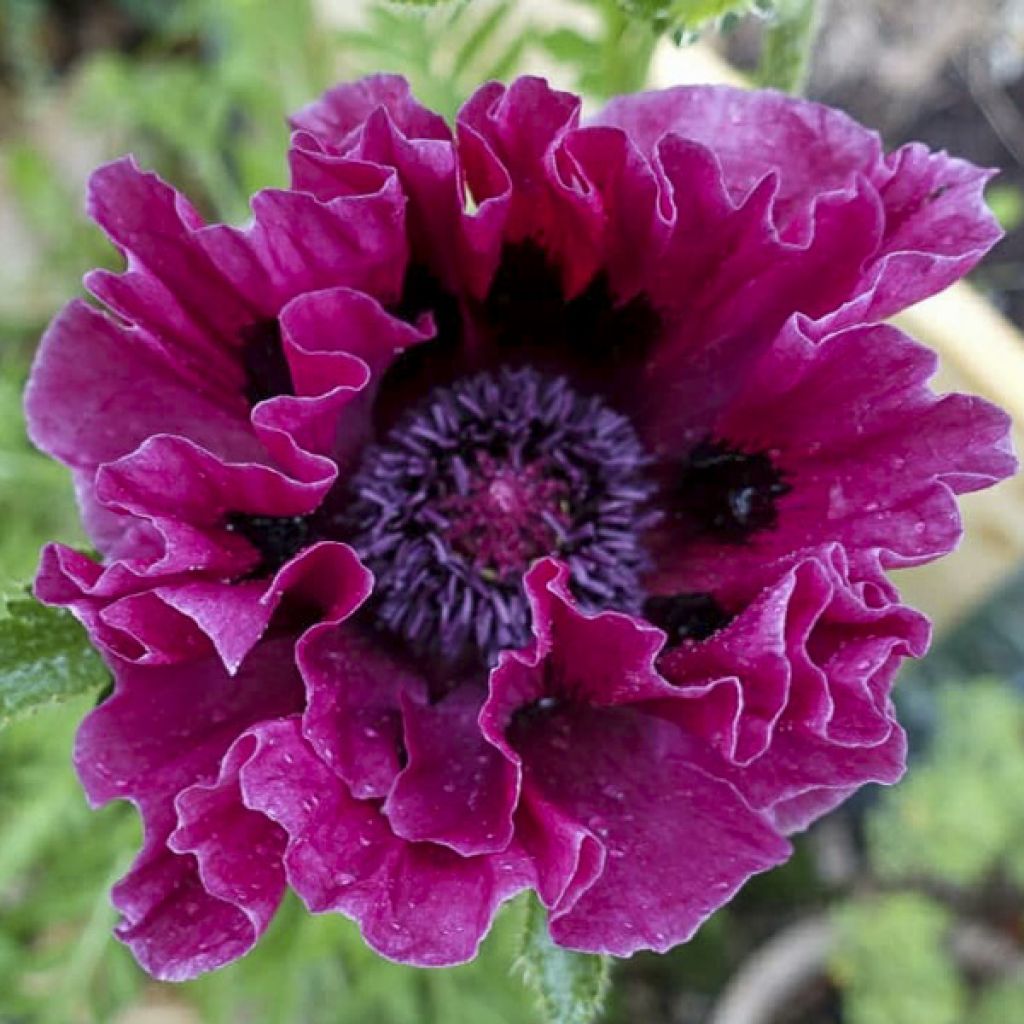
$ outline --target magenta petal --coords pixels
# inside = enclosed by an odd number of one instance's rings
[[[315,508],[333,481],[333,472],[325,467],[321,479],[306,481],[290,479],[271,467],[260,463],[225,463],[184,438],[158,434],[145,440],[134,452],[98,468],[95,493],[104,504],[143,516],[159,510],[159,514],[195,524],[219,526],[228,512],[269,513],[288,516],[306,514]]]
[[[855,178],[848,192],[825,195],[809,215],[806,239],[784,243],[771,221],[771,209],[778,193],[778,176],[768,175],[735,207],[724,192],[713,152],[670,136],[658,148],[676,211],[671,238],[646,286],[651,298],[669,314],[666,334],[647,366],[637,423],[649,445],[668,456],[689,439],[706,434],[709,425],[794,313],[819,316],[843,304],[858,286],[862,265],[876,251],[883,229],[881,203],[865,179]],[[668,378],[675,382],[670,390],[659,383]]]
[[[783,237],[790,240],[805,233],[817,201],[827,194],[848,190],[857,176],[868,182],[881,201],[886,229],[849,298],[856,300],[839,314],[841,323],[881,319],[941,289],[970,270],[1001,236],[997,223],[984,204],[983,189],[989,173],[942,154],[930,154],[924,147],[912,144],[885,158],[878,136],[839,111],[777,93],[706,86],[680,88],[615,98],[597,120],[625,129],[644,152],[653,158],[665,137],[676,136],[705,146],[716,154],[728,194],[738,203],[768,173],[779,175],[779,191],[773,204],[772,220]]]
[[[519,748],[526,769],[525,784],[587,828],[607,850],[603,873],[571,907],[551,913],[550,929],[555,942],[575,949],[626,956],[640,949],[666,950],[688,939],[705,919],[728,900],[749,877],[787,859],[790,845],[727,784],[711,778],[693,765],[686,736],[670,724],[624,709],[597,710],[577,707],[555,714],[546,722],[521,731]]]
[[[268,627],[274,613],[287,594],[308,608],[316,608],[324,620],[335,622],[345,619],[366,599],[372,586],[371,578],[350,547],[332,542],[322,542],[304,550],[269,579],[230,583],[194,582],[158,588],[155,592],[163,601],[194,621],[210,639],[230,672],[234,672]]]
[[[618,298],[633,296],[645,290],[658,267],[671,224],[662,206],[659,186],[653,170],[626,133],[614,128],[586,127],[571,131],[565,138],[561,155],[576,191],[600,198],[600,208],[602,261]]]
[[[502,240],[535,239],[560,260],[567,294],[576,294],[598,270],[597,235],[604,229],[598,199],[575,187],[572,172],[557,164],[555,146],[579,123],[579,98],[554,90],[540,78],[523,77],[506,87],[494,82],[481,87],[458,112],[457,125],[460,159],[468,188],[477,205],[477,212],[465,224],[470,255],[465,264],[471,293],[482,295],[495,270]]]
[[[294,136],[289,156],[294,188],[310,191],[323,201],[348,192],[353,177],[364,164],[393,168],[408,199],[407,219],[413,259],[433,269],[447,284],[454,284],[457,271],[457,246],[438,246],[437,239],[455,240],[462,211],[462,187],[451,133],[444,119],[420,106],[412,97],[407,82],[395,76],[378,75],[328,91],[320,100],[294,115],[291,122],[299,130]]]
[[[105,569],[81,553],[61,545],[48,545],[43,551],[34,589],[36,596],[45,603],[69,608],[89,632],[93,642],[116,657],[142,664],[160,664],[209,654],[208,641],[187,617],[172,609],[152,594],[137,593],[141,585],[139,578],[118,565]]]
[[[616,612],[584,617],[573,605],[565,568],[547,559],[534,566],[527,578],[537,640],[531,650],[504,655],[491,677],[491,693],[479,720],[486,736],[524,767],[523,800],[517,825],[523,846],[536,858],[540,897],[552,908],[551,929],[556,941],[574,948],[626,955],[640,948],[666,949],[685,939],[752,874],[783,860],[789,847],[728,783],[706,776],[697,765],[706,755],[703,743],[653,714],[637,713],[624,705],[648,706],[651,712],[679,700],[679,692],[665,683],[652,664],[665,639],[662,632]]]
[[[351,141],[352,133],[363,127],[368,118],[377,110],[384,108],[401,133],[411,139],[450,140],[451,133],[442,117],[419,104],[412,95],[408,82],[402,76],[387,74],[374,74],[352,83],[340,84],[328,90],[320,98],[292,115],[289,119],[294,128],[307,131],[340,151]]]
[[[770,171],[780,175],[780,190],[776,205],[777,219],[782,223],[811,204],[816,195],[847,188],[856,174],[869,176],[882,165],[883,154],[879,137],[838,110],[770,91],[753,91],[721,86],[680,87],[619,97],[610,102],[596,120],[625,129],[644,152],[653,155],[661,139],[672,133],[710,148],[720,161],[729,193],[735,200],[744,196]]]
[[[251,916],[233,902],[215,897],[205,885],[194,857],[175,855],[167,848],[164,834],[150,833],[142,854],[127,876],[113,887],[112,900],[122,917],[115,930],[116,936],[129,947],[143,969],[158,980],[173,982],[187,981],[239,958],[250,950],[266,926],[261,911],[253,911]]]
[[[905,741],[889,697],[894,677],[904,658],[923,655],[930,635],[925,617],[899,604],[877,566],[865,579],[853,576],[843,549],[836,545],[799,560],[727,627],[701,644],[679,647],[662,658],[661,667],[682,698],[675,707],[659,709],[694,735],[701,737],[720,754],[721,764],[700,761],[710,771],[732,783],[753,806],[770,814],[782,829],[802,827],[867,782],[894,783],[904,770]],[[724,704],[719,698],[723,692],[736,697]]]
[[[412,841],[429,841],[448,846],[464,856],[497,852],[508,848],[513,836],[513,816],[519,793],[519,768],[483,736],[477,722],[482,698],[478,690],[467,685],[434,705],[425,706],[402,694],[405,747],[409,762],[397,777],[383,808],[396,835]]]
[[[544,906],[557,912],[568,912],[603,873],[607,856],[606,847],[584,824],[576,820],[557,803],[548,800],[535,788],[527,788],[521,796],[519,813],[516,822],[516,838],[533,864],[537,894]]]
[[[245,231],[223,226],[205,228],[200,239],[203,249],[248,301],[264,311],[263,317],[275,315],[291,299],[303,293],[342,286],[366,292],[388,303],[399,297],[407,256],[404,219],[405,200],[394,177],[381,170],[366,192],[335,197],[325,203],[305,192],[267,189],[252,198],[253,225]]]
[[[215,777],[221,756],[250,724],[298,709],[301,703],[301,685],[292,658],[292,638],[283,638],[262,644],[233,679],[214,657],[179,665],[145,668],[113,661],[117,691],[85,718],[76,741],[75,763],[90,801],[97,805],[121,796],[143,801],[174,794],[202,779]]]
[[[365,365],[374,377],[383,374],[398,355],[429,337],[426,333],[387,312],[379,302],[366,294],[347,288],[337,288],[305,294],[291,301],[282,312],[281,323],[286,354],[297,394],[314,396],[340,386],[352,387],[359,386],[351,371],[353,359]]]
[[[177,433],[230,460],[258,460],[261,452],[244,415],[211,399],[177,376],[169,362],[151,347],[138,330],[129,330],[80,301],[73,302],[50,324],[36,358],[25,399],[30,438],[38,447],[71,466],[89,468],[127,454],[148,437],[161,433]],[[82,358],[82,350],[88,350],[89,359]]]
[[[552,559],[542,559],[531,568],[524,581],[533,614],[538,655],[549,659],[544,672],[549,688],[533,696],[547,695],[598,706],[630,703],[663,697],[672,692],[654,668],[654,660],[664,643],[664,634],[644,620],[616,612],[587,615],[579,610],[569,589],[570,574],[567,566]],[[509,686],[502,676],[509,671],[511,659],[507,659],[492,673],[492,693],[495,699]],[[491,710],[485,709],[483,720],[492,718]]]
[[[357,798],[382,797],[388,793],[399,772],[402,737],[401,695],[406,692],[421,702],[426,700],[426,683],[419,675],[390,655],[371,637],[364,636],[355,626],[322,626],[312,629],[298,646],[297,660],[306,683],[307,709],[303,719],[303,734],[320,759],[338,773]]]
[[[445,966],[472,959],[500,904],[525,887],[530,875],[521,854],[512,851],[492,856],[464,858],[445,847],[427,843],[409,843],[394,836],[375,802],[354,800],[344,783],[310,750],[293,721],[283,721],[262,730],[259,750],[242,771],[242,787],[247,805],[268,815],[290,834],[285,862],[290,884],[314,912],[337,910],[358,921],[366,943],[387,958],[420,966]]]
[[[230,801],[234,758],[221,773],[221,760],[235,739],[254,723],[291,712],[301,704],[301,689],[291,656],[292,642],[290,637],[260,646],[235,680],[211,657],[182,666],[140,668],[114,660],[116,691],[84,720],[76,740],[75,763],[90,801],[95,805],[121,796],[137,804],[146,824],[145,846],[127,876],[114,888],[114,902],[123,915],[117,932],[148,971],[166,980],[183,980],[237,958],[251,947],[269,918],[275,898],[264,873],[258,890],[240,890],[229,880],[234,864],[241,873],[247,872],[242,833],[234,833],[218,851],[204,844],[200,859],[172,852],[167,843],[175,823],[174,801],[179,793],[197,785],[210,787],[211,803],[199,797],[185,799],[197,816],[190,819],[198,841],[203,829],[199,815],[223,813],[222,825],[244,826],[249,836],[273,849],[272,825],[256,823]]]
[[[792,624],[806,630],[807,615],[793,596],[798,584],[795,572],[784,576],[750,603],[726,628],[697,644],[684,644],[662,658],[661,668],[667,679],[680,687],[683,698],[674,709],[675,717],[730,760],[743,764],[764,753],[792,696],[793,672],[788,657],[787,630]],[[813,586],[817,564],[809,566]]]
[[[225,348],[216,341],[233,342],[240,327],[260,318],[261,305],[251,305],[231,287],[215,262],[205,255],[196,238],[204,223],[185,197],[151,173],[141,171],[130,157],[104,166],[94,173],[89,183],[88,212],[126,256],[129,269],[122,275],[94,271],[87,282],[96,295],[127,320],[173,341],[181,348],[214,363],[211,369],[226,369]]]
[[[891,175],[879,189],[886,212],[886,230],[881,249],[865,275],[871,286],[861,297],[837,315],[836,324],[881,320],[939,291],[965,276],[999,240],[1003,233],[985,201],[984,190],[993,173],[943,153],[931,153],[923,146],[914,142],[889,155],[885,164]]]
[[[176,801],[178,826],[168,839],[168,847],[178,854],[194,854],[203,888],[210,895],[239,908],[252,923],[252,945],[268,926],[284,894],[285,880],[282,860],[285,847],[285,834],[266,817],[246,808],[242,802],[239,784],[239,771],[253,753],[256,744],[250,735],[243,735],[232,747],[224,759],[217,779],[210,783],[198,783],[181,792]]]
[[[323,439],[308,446],[331,455],[342,475],[349,471],[365,444],[371,439],[373,406],[383,376],[402,353],[430,338],[432,331],[411,325],[388,313],[377,301],[359,292],[341,288],[311,293],[292,300],[280,315],[285,349],[297,395],[322,396],[330,389],[342,389],[351,393],[336,404],[336,411],[325,419]],[[285,433],[302,438],[306,429],[290,423]],[[281,411],[299,400],[278,398],[273,404]]]
[[[751,804],[764,810],[779,830],[786,834],[802,830],[844,801],[866,783],[892,784],[898,782],[905,772],[907,748],[905,734],[892,716],[886,740],[871,746],[836,748],[835,744],[803,731],[779,734],[770,753],[742,772],[728,777]]]
[[[882,551],[888,565],[918,564],[950,552],[962,532],[954,494],[987,486],[1015,472],[1008,416],[982,399],[960,395],[936,396],[926,385],[937,364],[934,355],[888,325],[852,328],[813,342],[792,323],[758,362],[746,384],[717,417],[710,432],[747,451],[768,451],[793,487],[778,503],[778,527],[752,535],[742,548],[732,547],[724,559],[722,543],[696,538],[667,544],[658,570],[697,589],[714,589],[726,574],[742,578],[792,551],[838,540],[854,553]]]

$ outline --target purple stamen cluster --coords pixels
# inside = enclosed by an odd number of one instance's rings
[[[554,554],[570,566],[573,588],[583,606],[636,611],[642,603],[640,576],[646,564],[642,536],[657,518],[650,506],[655,487],[648,476],[649,460],[629,421],[596,397],[576,393],[565,378],[545,375],[527,367],[475,375],[434,391],[378,444],[370,447],[353,481],[354,497],[348,514],[352,544],[376,577],[376,622],[406,642],[414,654],[431,656],[447,668],[494,662],[499,650],[524,646],[530,637],[528,604],[522,589],[522,575],[535,559]]]

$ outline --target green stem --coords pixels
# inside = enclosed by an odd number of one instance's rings
[[[779,0],[777,12],[772,23],[766,32],[760,62],[756,76],[758,84],[796,94],[802,93],[806,86],[810,68],[810,60],[819,25],[820,4],[816,0]]]
[[[603,40],[601,93],[606,97],[633,92],[642,89],[648,84],[651,64],[658,38],[650,26],[639,20],[629,17],[618,4],[617,0],[605,0],[603,7]]]

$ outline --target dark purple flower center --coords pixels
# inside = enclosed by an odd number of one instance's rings
[[[742,542],[755,532],[774,527],[778,520],[777,500],[792,489],[768,452],[744,452],[723,441],[708,439],[699,443],[688,456],[677,480],[674,496],[674,507],[701,530],[725,541]]]
[[[699,641],[706,639],[729,623],[731,617],[718,603],[712,595],[707,593],[680,593],[675,595],[653,596],[644,601],[643,614],[650,622],[663,630],[667,636],[667,647],[675,647],[687,640]]]
[[[661,318],[642,294],[621,303],[615,296],[606,270],[597,273],[583,291],[569,299],[565,295],[560,268],[539,243],[529,240],[506,245],[483,307],[484,317],[492,326],[496,341],[506,358],[518,351],[527,353],[533,362],[556,365],[571,360],[575,371],[587,375],[595,370],[605,372],[626,363],[642,363],[662,330]]]
[[[493,662],[500,649],[523,646],[530,638],[528,607],[521,576],[535,559],[549,554],[563,559],[570,568],[574,593],[585,607],[638,611],[643,598],[639,578],[647,563],[641,537],[656,519],[649,504],[655,489],[648,477],[649,461],[629,421],[595,397],[578,394],[564,378],[544,375],[532,369],[503,369],[470,377],[434,391],[367,453],[353,481],[354,500],[347,514],[351,542],[376,577],[374,614],[379,625],[404,640],[415,654],[428,656],[451,668]]]
[[[240,333],[242,343],[241,354],[242,365],[246,375],[245,395],[251,406],[275,396],[283,394],[294,394],[294,389],[290,370],[283,348],[279,322],[275,319],[266,319],[243,328]]]
[[[301,516],[266,516],[231,513],[225,523],[226,530],[241,535],[260,552],[261,560],[249,575],[254,578],[265,576],[275,572],[315,539],[309,518]]]

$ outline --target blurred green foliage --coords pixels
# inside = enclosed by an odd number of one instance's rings
[[[998,182],[990,185],[986,192],[986,201],[1004,231],[1010,232],[1020,227],[1024,220],[1024,194],[1019,187],[1011,183]]]
[[[781,0],[614,0],[630,16],[647,21],[656,31],[672,35],[678,43],[691,40],[703,30],[712,25],[728,28],[740,17],[748,13],[767,14],[772,12]]]
[[[1000,869],[1024,886],[1024,706],[1016,694],[1001,683],[984,681],[942,690],[939,702],[939,727],[926,761],[896,789],[892,790],[868,822],[868,836],[874,869],[884,879],[930,878],[958,886],[976,885]]]
[[[1024,986],[1016,972],[1024,968],[1020,953],[998,953],[987,976],[972,978],[956,956],[951,933],[967,925],[982,929],[988,943],[1014,951],[1020,927],[1024,871],[1024,705],[1018,693],[998,681],[942,686],[937,696],[936,728],[926,755],[901,785],[889,791],[867,817],[866,834],[871,887],[885,886],[889,891],[850,901],[836,914],[840,942],[832,966],[850,1024],[1000,1024],[1024,1020]],[[995,892],[988,909],[982,895]]]
[[[185,987],[187,996],[201,1011],[208,1024],[235,1024],[239,1020],[317,1024],[365,1024],[370,1021],[391,1024],[423,1024],[424,1020],[448,1024],[530,1024],[535,1019],[520,980],[511,973],[525,909],[521,902],[506,908],[474,963],[443,971],[420,971],[385,962],[365,946],[354,924],[336,915],[311,916],[294,897],[287,897],[270,930],[250,956],[235,964]]]
[[[833,962],[835,979],[843,991],[843,1008],[850,1024],[962,1024],[966,1001],[965,986],[950,963],[944,946],[951,918],[945,910],[928,899],[911,893],[901,893],[850,904],[837,915],[840,934],[840,950]]]
[[[22,719],[0,734],[0,1020],[47,1024],[71,1024],[113,1021],[115,1013],[138,994],[144,980],[128,953],[109,938],[116,917],[109,905],[108,885],[126,869],[140,833],[133,812],[123,804],[95,813],[88,809],[69,763],[68,752],[75,726],[90,704],[81,698],[47,714]]]
[[[1018,977],[997,983],[987,988],[982,992],[977,1004],[972,1011],[971,1024],[1014,1024],[1024,1020],[1024,980]]]
[[[507,80],[516,74],[526,53],[534,43],[536,32],[528,20],[523,17],[517,0],[452,0],[433,11],[413,13],[388,4],[369,5],[363,24],[337,30],[337,44],[355,63],[357,72],[390,71],[405,74],[418,98],[426,105],[451,119],[461,104],[479,84],[490,79]]]

